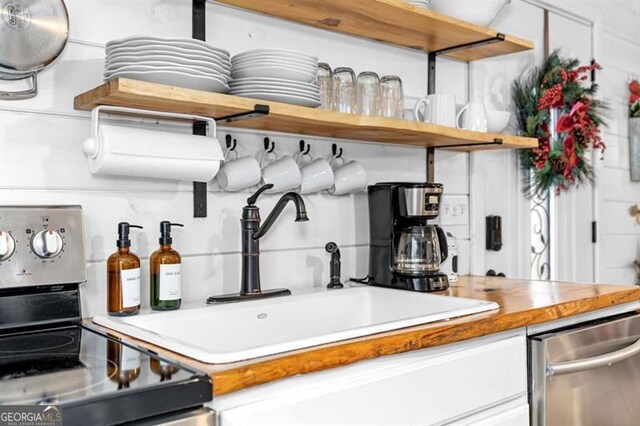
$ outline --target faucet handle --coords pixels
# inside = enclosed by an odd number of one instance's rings
[[[265,191],[274,187],[274,184],[265,184],[265,185],[261,187],[251,196],[247,199],[247,204],[252,206],[253,204],[254,206],[259,196]]]

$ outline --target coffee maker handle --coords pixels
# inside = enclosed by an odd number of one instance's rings
[[[444,262],[448,256],[448,246],[445,231],[440,227],[436,225],[435,224],[435,228],[438,236],[441,257],[440,262]]]

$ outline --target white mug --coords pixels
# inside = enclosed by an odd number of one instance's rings
[[[335,195],[341,195],[359,192],[365,190],[367,185],[367,179],[365,170],[360,164],[355,161],[350,161],[346,162],[341,158],[336,160],[335,157],[331,160],[334,166],[334,183],[332,187],[328,189],[328,193]],[[337,166],[339,159],[341,163],[341,166]]]
[[[301,182],[299,190],[299,194],[306,194],[318,192],[332,187],[334,182],[334,173],[330,164],[327,160],[320,158],[313,160],[312,156],[308,154],[299,154],[297,160],[298,165],[300,168],[301,176]],[[309,158],[308,164],[301,166],[304,156]]]
[[[450,94],[430,94],[418,100],[414,107],[414,118],[415,120],[443,126],[456,127],[456,109],[455,96]],[[422,110],[424,105],[424,113]]]
[[[484,103],[480,101],[472,101],[468,103],[461,109],[456,118],[456,127],[468,130],[487,133],[487,112]],[[460,124],[460,118],[464,118],[462,124]]]
[[[273,152],[264,151],[260,159],[260,165],[262,169],[262,175],[261,184],[272,184],[275,186],[265,192],[272,193],[284,192],[298,188],[301,183],[301,173],[296,162],[291,156],[287,155],[277,158],[277,155]],[[269,154],[273,154],[274,159],[270,163],[268,158]]]
[[[494,111],[487,111],[487,128],[488,132],[493,133],[502,133],[508,125],[511,115],[512,114],[508,111],[492,110]]]
[[[259,163],[255,158],[250,156],[238,157],[237,151],[228,149],[225,155],[225,161],[221,166],[216,178],[219,185],[223,190],[231,192],[246,189],[256,185],[261,181],[261,169]],[[235,153],[235,158],[230,160],[232,153]]]

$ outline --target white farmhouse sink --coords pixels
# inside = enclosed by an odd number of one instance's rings
[[[494,302],[364,286],[327,291],[322,290],[263,300],[190,308],[167,312],[142,313],[131,317],[94,317],[93,322],[206,363],[225,363],[249,359],[431,322],[497,309],[498,305]]]

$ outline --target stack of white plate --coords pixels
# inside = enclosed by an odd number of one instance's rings
[[[231,75],[233,79],[230,84],[230,93],[235,95],[311,107],[316,107],[320,105],[319,89],[316,80],[318,58],[304,53],[280,49],[258,49],[241,53],[231,58]]]
[[[430,0],[405,0],[405,2],[413,5],[426,8],[430,8]]]
[[[229,90],[228,82],[231,74],[230,54],[226,50],[214,47],[202,41],[191,39],[174,39],[146,36],[137,36],[111,41],[106,45],[105,81],[121,78],[128,78],[200,90],[224,93]]]

